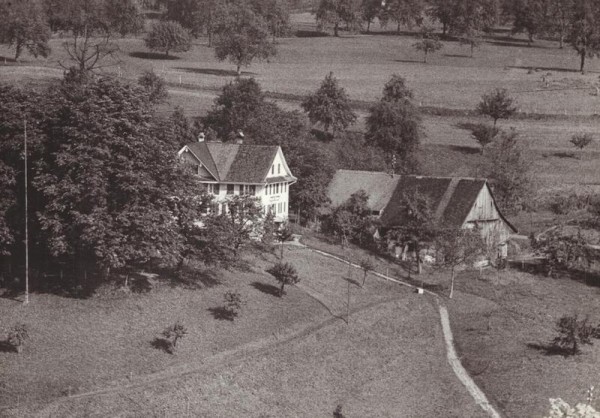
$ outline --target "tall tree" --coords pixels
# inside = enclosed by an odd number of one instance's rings
[[[514,18],[513,23],[513,33],[526,32],[528,36],[528,44],[532,43],[534,39],[534,36],[545,32],[549,22],[549,16],[550,10],[548,0],[513,0],[511,7]]]
[[[284,0],[251,0],[251,5],[255,12],[263,18],[267,23],[268,28],[274,40],[277,37],[285,36],[290,30],[290,12],[288,7],[288,3]]]
[[[446,35],[451,24],[452,24],[455,17],[455,3],[459,0],[432,0],[430,6],[427,11],[427,14],[431,17],[437,19],[442,25],[442,29],[443,35]]]
[[[169,131],[164,129],[165,124],[154,118],[152,105],[147,94],[140,88],[101,79],[82,85],[67,85],[54,92],[56,116],[47,122],[44,132],[46,136],[45,154],[38,167],[33,183],[44,203],[37,214],[46,248],[53,257],[72,260],[78,263],[90,263],[105,270],[141,264],[155,258],[165,265],[177,265],[185,246],[185,237],[181,227],[182,219],[192,220],[198,217],[204,203],[196,198],[203,195],[202,189],[191,173],[176,158],[176,144]]]
[[[350,107],[350,101],[344,88],[339,85],[338,81],[334,76],[332,71],[325,78],[318,90],[304,99],[301,106],[308,115],[310,121],[314,124],[321,123],[327,133],[331,127],[334,135],[339,131],[345,129],[356,121],[357,117]]]
[[[519,139],[517,133],[514,129],[508,132],[499,131],[495,141],[488,147],[486,162],[485,175],[490,181],[496,200],[505,213],[514,213],[527,208],[532,198],[532,187],[531,164],[527,149]]]
[[[586,57],[594,57],[600,54],[600,4],[592,0],[574,0],[574,7],[571,19],[569,41],[572,46],[580,57],[580,70],[583,74],[585,70]]]
[[[404,78],[394,74],[384,87],[382,99],[377,104],[372,106],[367,117],[365,138],[366,142],[380,148],[386,153],[388,162],[395,169],[396,162],[400,162],[400,171],[406,173],[414,173],[417,169],[416,152],[420,144],[421,126],[421,119],[419,110],[412,102],[412,91],[406,87]]]
[[[32,55],[37,58],[38,56],[47,57],[50,53],[50,48],[48,44],[50,37],[50,29],[47,23],[44,10],[39,0],[24,0],[20,1],[0,0],[0,44],[6,44],[10,47],[15,47],[15,60],[18,60],[25,48]]]
[[[236,65],[236,74],[240,75],[242,66],[249,66],[254,59],[266,60],[276,54],[276,48],[269,40],[269,26],[263,17],[258,14],[246,3],[226,5],[223,9],[221,17],[214,29],[215,39],[214,44],[216,57],[222,61],[228,59]]]

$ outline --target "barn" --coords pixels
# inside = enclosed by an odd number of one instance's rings
[[[440,177],[405,175],[391,175],[386,173],[346,170],[338,170],[328,188],[328,195],[334,207],[343,203],[354,193],[363,189],[369,196],[368,204],[373,214],[379,218],[381,230],[401,227],[403,222],[400,205],[404,194],[417,191],[426,196],[430,203],[436,221],[440,226],[450,228],[475,228],[481,232],[482,236],[489,248],[497,248],[503,254],[506,250],[506,244],[510,235],[517,233],[516,229],[503,215],[497,206],[491,189],[486,179],[459,177]]]

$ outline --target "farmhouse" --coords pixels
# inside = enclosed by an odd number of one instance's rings
[[[497,246],[505,244],[511,234],[518,232],[500,212],[495,202],[489,185],[485,179],[417,176],[411,175],[394,175],[377,172],[338,170],[328,188],[328,194],[333,206],[342,205],[355,191],[364,190],[369,196],[368,205],[374,215],[379,218],[381,229],[385,230],[401,226],[403,220],[400,214],[400,204],[404,193],[417,190],[429,199],[435,219],[440,226],[452,228],[476,228],[480,231],[488,246]]]
[[[290,171],[280,146],[246,145],[240,138],[236,143],[206,142],[202,134],[198,141],[186,145],[177,153],[185,162],[193,166],[200,181],[214,197],[217,213],[228,213],[228,198],[234,195],[245,194],[258,197],[263,206],[265,213],[270,212],[275,216],[275,222],[283,222],[288,218],[289,194],[289,186],[297,181]]]

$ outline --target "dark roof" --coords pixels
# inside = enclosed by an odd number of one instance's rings
[[[383,211],[380,219],[383,227],[393,227],[401,224],[400,203],[405,193],[417,190],[428,198],[437,221],[443,226],[452,227],[461,227],[467,218],[476,201],[479,194],[484,187],[488,187],[486,179],[451,177],[437,177],[406,175],[402,176],[376,172],[344,170],[338,170],[328,188],[328,195],[334,207],[343,203],[354,193],[362,189],[369,195],[369,206],[371,210]],[[498,209],[499,216],[508,224],[511,229],[516,230],[504,217]]]
[[[274,159],[279,149],[276,145],[266,145],[232,144],[216,142],[195,142],[186,145],[219,182],[242,183],[264,183],[269,170]]]
[[[367,204],[372,211],[379,211],[383,210],[390,200],[400,178],[400,175],[391,175],[386,173],[348,170],[337,170],[333,178],[329,184],[327,194],[331,202],[331,205],[335,207],[345,203],[352,194],[360,190],[364,190],[369,196]]]

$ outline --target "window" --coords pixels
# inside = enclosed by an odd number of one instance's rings
[[[276,193],[279,193],[279,184],[277,184],[275,185],[276,191]]]
[[[252,185],[248,186],[248,194],[252,195],[252,196],[256,195],[256,187],[255,185]]]
[[[273,163],[272,167],[271,174],[274,174],[275,167]]]
[[[235,187],[236,186],[232,184],[228,184],[227,187],[227,194],[230,195],[234,194]]]
[[[220,193],[220,185],[218,184],[214,184],[213,187],[213,192],[216,196],[217,195]]]
[[[221,206],[221,214],[226,214],[227,212],[227,208],[228,208],[226,203],[223,203]]]
[[[277,173],[280,174],[281,164],[278,164],[278,166]]]

